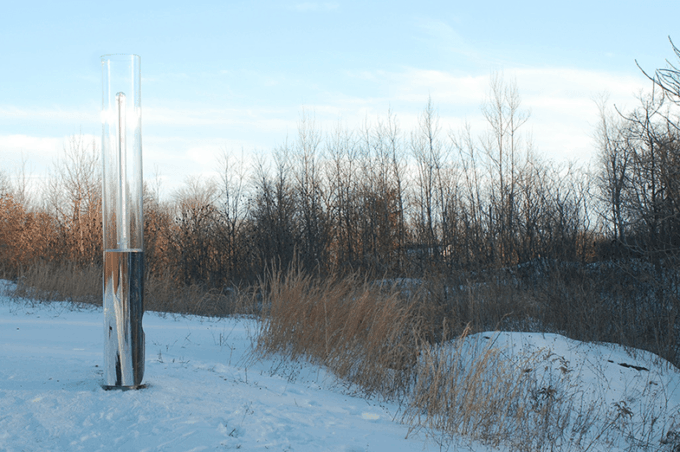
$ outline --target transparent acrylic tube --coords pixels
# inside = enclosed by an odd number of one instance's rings
[[[104,387],[109,388],[137,388],[141,386],[144,372],[145,346],[144,333],[142,328],[144,263],[143,242],[143,197],[141,119],[141,58],[136,55],[105,55],[101,57],[102,71],[102,142],[103,184],[102,196],[104,265],[103,283],[104,331]]]

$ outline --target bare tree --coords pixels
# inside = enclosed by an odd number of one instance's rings
[[[11,181],[8,175],[1,169],[0,170],[0,197],[8,196],[12,191]]]
[[[73,135],[63,149],[64,160],[55,163],[53,175],[48,182],[47,195],[49,206],[60,226],[63,237],[63,249],[69,259],[80,264],[91,263],[100,264],[102,259],[101,204],[101,171],[98,147],[94,141],[87,143],[83,135]]]
[[[328,213],[329,223],[330,243],[329,255],[333,260],[336,269],[352,268],[357,264],[358,228],[358,184],[356,172],[358,165],[358,148],[354,134],[338,125],[326,141],[326,154],[328,158],[325,165],[325,179],[328,192],[326,209]]]
[[[225,151],[219,159],[218,163],[222,170],[220,176],[220,190],[219,197],[221,221],[221,226],[220,230],[221,242],[220,248],[224,259],[224,271],[232,277],[234,277],[245,269],[248,250],[242,237],[245,227],[245,218],[247,214],[246,195],[247,173],[244,165],[242,149],[240,159],[236,160]]]
[[[391,167],[390,178],[396,204],[394,207],[396,210],[396,221],[394,233],[396,240],[396,260],[396,270],[402,272],[405,268],[405,251],[407,240],[407,226],[406,222],[407,214],[405,210],[405,200],[407,188],[404,176],[405,164],[404,150],[400,140],[401,134],[396,118],[392,112],[388,109],[387,120],[378,124],[378,134],[382,139]]]
[[[253,245],[253,256],[257,261],[253,265],[260,272],[273,263],[286,268],[294,259],[296,243],[295,204],[295,195],[290,179],[290,150],[287,144],[274,151],[274,172],[272,176],[263,161],[257,161],[253,178],[253,191],[249,207],[249,215],[251,231],[249,239]]]
[[[193,284],[201,282],[215,284],[221,274],[220,265],[221,261],[219,251],[216,245],[216,230],[219,225],[219,217],[216,205],[218,190],[216,183],[211,179],[204,179],[197,177],[187,177],[184,186],[176,191],[173,196],[175,202],[174,211],[174,229],[171,237],[172,253],[181,276],[181,281],[186,284]]]
[[[489,96],[482,109],[490,129],[482,141],[482,146],[489,161],[491,177],[491,208],[489,212],[489,222],[494,231],[497,253],[496,260],[500,263],[510,263],[516,258],[510,254],[515,247],[514,243],[517,239],[516,220],[516,211],[517,169],[522,148],[522,138],[519,132],[521,127],[528,121],[529,113],[521,109],[521,101],[516,83],[506,83],[500,74],[494,73],[491,77]]]
[[[624,132],[628,151],[631,155],[630,183],[626,192],[626,208],[629,214],[631,227],[638,237],[637,241],[628,240],[627,245],[635,248],[642,247],[648,252],[658,266],[660,257],[674,251],[680,225],[678,189],[678,177],[680,173],[680,143],[677,130],[668,122],[667,113],[662,111],[663,99],[656,98],[653,94],[641,98],[641,107],[626,116]]]
[[[327,202],[324,202],[325,195],[322,185],[321,171],[319,162],[321,149],[321,134],[314,124],[314,120],[303,113],[301,120],[298,126],[298,138],[293,156],[294,162],[293,170],[294,174],[297,203],[298,224],[300,229],[301,242],[298,251],[302,263],[307,269],[319,271],[324,269],[327,263],[326,255],[328,235],[326,213],[323,209]]]
[[[34,202],[34,197],[32,193],[30,180],[29,180],[26,167],[28,162],[22,151],[21,158],[21,164],[15,176],[15,181],[12,185],[12,191],[16,200],[28,210],[32,210]]]
[[[470,126],[468,122],[459,133],[450,132],[449,136],[453,151],[456,153],[461,170],[461,177],[459,203],[459,216],[460,220],[459,242],[453,245],[455,253],[459,258],[460,264],[469,269],[481,263],[485,264],[489,254],[484,223],[485,213],[488,209],[487,202],[480,172],[479,153],[472,135]]]
[[[389,117],[387,122],[378,121],[377,125],[373,125],[366,121],[361,129],[357,143],[359,175],[357,189],[357,215],[359,236],[360,262],[364,268],[382,274],[396,270],[400,264],[398,255],[402,252],[399,248],[400,225],[403,221],[403,196],[401,174],[399,170],[395,171],[395,162],[398,162],[401,148],[398,144],[399,130],[393,118]]]
[[[443,153],[443,145],[439,137],[441,130],[438,116],[435,111],[430,98],[427,105],[420,118],[418,130],[412,133],[410,147],[417,166],[416,184],[418,192],[416,200],[418,214],[417,223],[419,229],[418,234],[426,251],[427,258],[432,257],[437,261],[439,260],[439,234],[436,229],[441,217],[441,200],[437,192],[437,180],[442,167]]]
[[[601,168],[598,178],[600,190],[603,195],[603,201],[607,207],[604,214],[607,223],[612,225],[614,242],[620,245],[626,243],[626,220],[624,216],[624,195],[628,187],[632,157],[622,130],[622,121],[613,116],[607,109],[606,98],[603,98],[597,102],[601,117],[596,130],[596,138],[599,149],[598,154]]]
[[[426,251],[427,258],[432,261],[433,268],[440,268],[446,256],[451,256],[450,248],[453,244],[460,205],[458,188],[457,172],[450,155],[451,148],[446,147],[440,138],[441,132],[438,116],[430,99],[420,118],[418,131],[413,134],[411,140],[411,149],[416,163],[417,208],[418,216],[416,222],[418,229],[417,233]]]
[[[649,75],[638,65],[638,66],[645,75],[656,85],[661,88],[664,93],[672,97],[676,103],[680,103],[680,69],[669,61],[667,59],[667,67],[656,70],[653,77]],[[673,42],[669,35],[669,41],[674,52],[677,58],[680,59],[680,50]]]

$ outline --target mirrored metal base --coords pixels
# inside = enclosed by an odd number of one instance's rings
[[[144,252],[138,249],[116,249],[104,251],[104,283],[103,300],[104,322],[104,381],[107,386],[118,387],[135,387],[142,384],[145,361],[145,338],[142,326],[143,312],[144,274]]]

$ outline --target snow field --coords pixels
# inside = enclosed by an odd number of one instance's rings
[[[404,407],[374,399],[366,399],[316,365],[255,358],[250,354],[260,327],[254,318],[215,319],[145,312],[146,356],[145,389],[136,391],[102,390],[103,320],[101,309],[60,303],[40,304],[0,297],[0,451],[193,451],[238,450],[385,452],[389,451],[498,450],[461,438],[453,438],[424,428],[411,430],[401,422]],[[472,355],[492,346],[512,363],[532,363],[531,374],[536,382],[532,396],[539,400],[553,389],[579,403],[569,406],[590,408],[595,418],[586,445],[602,434],[590,450],[673,450],[678,443],[673,437],[680,429],[680,374],[676,368],[651,353],[608,344],[581,343],[555,334],[494,332],[469,336],[462,349]]]
[[[416,436],[405,439],[408,428],[392,420],[399,407],[344,394],[333,378],[315,366],[249,359],[248,352],[258,325],[251,319],[213,319],[159,315],[151,312],[145,313],[146,355],[145,389],[136,391],[102,390],[103,324],[101,309],[87,308],[74,311],[65,303],[37,304],[17,304],[4,297],[0,302],[0,451],[204,451],[220,450],[335,451],[416,451],[436,449]]]

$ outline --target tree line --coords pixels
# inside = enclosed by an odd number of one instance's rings
[[[427,103],[414,130],[402,130],[393,113],[353,130],[341,126],[322,132],[310,116],[302,116],[296,137],[251,164],[226,153],[219,159],[219,179],[188,179],[169,201],[160,199],[158,189],[144,188],[146,270],[152,274],[168,274],[179,284],[204,284],[213,288],[253,282],[273,264],[284,268],[294,262],[309,272],[323,276],[359,272],[376,277],[420,277],[431,273],[449,277],[539,261],[590,263],[610,259],[644,258],[654,266],[658,280],[670,277],[676,268],[680,241],[680,143],[678,139],[678,70],[672,67],[654,73],[652,92],[640,98],[640,107],[628,112],[613,111],[602,102],[598,130],[598,166],[589,168],[557,163],[539,157],[525,131],[529,117],[515,85],[494,74],[491,78],[488,98],[482,108],[487,128],[477,135],[467,126],[459,130],[443,130],[433,101]],[[41,198],[32,200],[24,184],[0,172],[0,267],[12,279],[34,263],[101,265],[101,183],[99,149],[76,135],[65,146],[64,158],[56,167]]]

